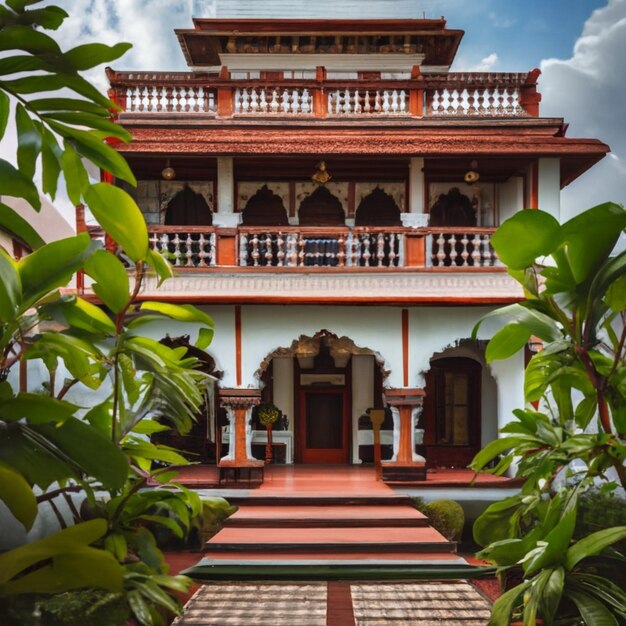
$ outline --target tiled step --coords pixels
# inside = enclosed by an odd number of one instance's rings
[[[428,527],[428,519],[421,513],[412,507],[404,506],[383,506],[362,505],[306,506],[256,505],[258,506],[243,506],[232,516],[226,520],[225,527],[236,528],[284,528],[373,527]]]
[[[339,493],[335,492],[330,495],[319,492],[303,492],[287,495],[283,492],[261,491],[251,493],[230,493],[224,496],[231,504],[257,506],[325,506],[411,506],[411,498],[406,495],[396,494],[389,489],[389,495],[384,494],[370,495],[356,495],[352,493]]]
[[[314,550],[321,554],[329,552],[337,553],[364,552],[444,552],[454,552],[457,544],[451,543],[435,530],[429,527],[325,528],[321,529],[299,528],[227,528],[223,529],[205,544],[207,553],[225,552],[234,553],[243,551],[250,552],[283,553]]]

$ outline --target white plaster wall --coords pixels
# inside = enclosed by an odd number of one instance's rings
[[[497,383],[497,404],[498,428],[501,428],[513,419],[513,410],[525,407],[523,386],[524,380],[524,357],[523,352],[520,352],[506,360],[492,362],[490,366],[492,374]]]
[[[287,417],[289,421],[289,430],[293,431],[295,413],[294,396],[294,361],[293,357],[275,357],[273,360],[273,402]]]
[[[523,206],[524,190],[523,191],[524,180],[522,177],[512,177],[507,181],[501,183],[498,188],[499,200],[499,220],[500,224],[517,212],[526,207]]]
[[[482,316],[492,309],[492,307],[425,307],[409,309],[409,387],[424,387],[424,374],[429,368],[430,360],[434,354],[442,352],[447,348],[455,345],[458,340],[470,338],[474,326]],[[480,327],[479,339],[490,337],[493,331],[487,324]]]
[[[352,355],[352,463],[359,463],[358,428],[358,421],[360,416],[369,408],[374,407],[374,357],[366,355]]]
[[[266,356],[278,348],[291,346],[293,341],[303,335],[312,336],[324,328],[340,337],[345,335],[352,339],[357,346],[370,349],[380,354],[385,361],[384,369],[392,371],[384,383],[389,387],[400,387],[402,383],[402,371],[401,309],[390,307],[360,307],[288,306],[243,306],[242,311],[242,387],[258,387],[258,381],[255,377],[255,373]]]
[[[553,215],[556,219],[560,221],[560,160],[557,158],[540,158],[538,161],[539,178],[538,183],[538,208]]]

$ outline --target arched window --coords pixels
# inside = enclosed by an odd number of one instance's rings
[[[426,398],[424,404],[424,413],[421,423],[425,431],[424,440],[427,461],[432,465],[465,467],[480,448],[481,404],[481,384],[482,366],[475,360],[463,357],[438,358],[431,362],[431,368],[426,377]]]
[[[306,198],[301,203],[298,211],[299,219],[300,226],[337,226],[345,224],[345,214],[340,200],[335,196],[324,186],[320,186]]]
[[[267,185],[263,185],[248,201],[242,213],[242,224],[249,226],[289,226],[288,217],[281,198],[270,190]]]
[[[362,199],[357,209],[355,217],[355,226],[401,226],[400,209],[392,197],[379,187],[376,187],[372,192]]]
[[[198,225],[212,225],[212,213],[208,204],[202,195],[193,191],[189,185],[185,185],[183,189],[172,198],[168,205],[166,210],[164,224],[167,225],[185,226]]]

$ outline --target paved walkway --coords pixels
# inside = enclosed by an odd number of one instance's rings
[[[202,586],[187,605],[184,616],[173,622],[177,626],[435,626],[484,626],[490,618],[490,604],[476,589],[466,582],[368,583],[349,582],[311,583],[255,583],[212,583]]]

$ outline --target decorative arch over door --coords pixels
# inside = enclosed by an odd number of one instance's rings
[[[480,449],[481,435],[481,389],[482,365],[476,360],[466,357],[445,357],[432,360],[430,370],[425,374],[426,382],[424,408],[421,426],[424,430],[425,455],[429,466],[466,467]]]

